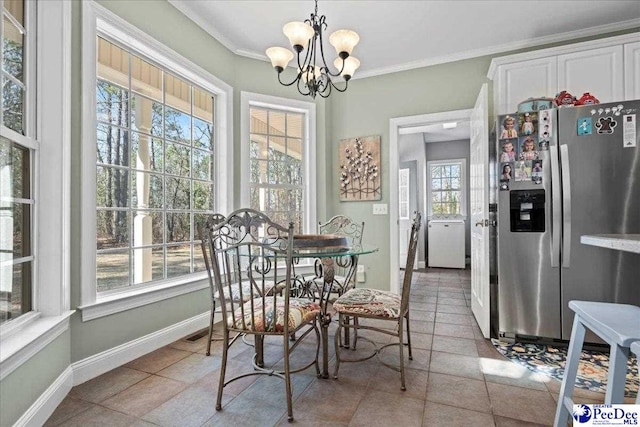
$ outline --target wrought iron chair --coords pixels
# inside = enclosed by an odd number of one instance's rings
[[[356,246],[361,245],[365,222],[355,223],[350,217],[343,215],[336,215],[325,223],[319,223],[318,230],[320,234],[332,234],[347,237],[350,246]],[[351,257],[345,257],[334,260],[334,277],[332,287],[332,292],[337,292],[339,297],[350,288],[355,287],[355,277],[357,262],[357,258]],[[315,279],[318,284],[322,283],[322,279]],[[316,261],[316,271],[319,271],[318,261]]]
[[[320,333],[316,321],[321,308],[318,303],[305,299],[298,299],[290,296],[292,277],[293,253],[293,223],[287,229],[271,221],[266,215],[251,209],[241,209],[229,215],[227,219],[213,228],[209,234],[207,247],[211,272],[218,292],[223,318],[223,351],[216,405],[216,410],[222,410],[223,389],[231,382],[252,375],[267,374],[284,379],[288,419],[293,420],[291,375],[315,365],[316,373],[320,374],[318,359],[320,343]],[[255,352],[252,362],[253,370],[227,380],[226,373],[229,349],[241,335],[254,335]],[[288,356],[311,332],[315,332],[317,342],[315,358],[303,367],[291,368]],[[264,336],[282,336],[283,361],[284,369],[280,371],[265,367],[263,355]],[[297,331],[300,338],[293,342],[288,338]],[[273,283],[279,284],[278,292],[274,292]],[[245,299],[248,284],[250,298]],[[234,290],[238,293],[238,298],[233,298]]]
[[[333,377],[337,379],[340,362],[358,362],[367,360],[379,354],[382,349],[394,345],[399,346],[399,367],[390,365],[380,360],[385,365],[400,372],[401,376],[401,389],[406,391],[404,363],[404,324],[406,323],[408,354],[409,359],[412,360],[412,356],[409,317],[409,298],[414,261],[417,250],[418,236],[421,223],[421,214],[417,213],[412,224],[405,272],[400,296],[391,292],[365,288],[355,288],[348,291],[338,298],[333,305],[334,311],[339,315],[338,328],[335,334],[336,363]],[[342,328],[358,330],[359,329],[370,330],[397,337],[399,342],[392,343],[379,347],[375,347],[374,352],[366,357],[355,359],[341,359],[339,342]],[[383,320],[397,323],[395,330],[380,328],[360,323],[359,318]],[[354,340],[358,339],[357,333]]]

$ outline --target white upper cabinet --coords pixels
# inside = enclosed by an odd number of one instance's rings
[[[531,97],[554,97],[558,92],[565,90],[579,98],[587,91],[604,103],[629,99],[640,99],[640,32],[566,45],[500,57],[493,59],[487,77],[494,81],[494,111],[496,115],[515,112],[519,103]]]
[[[619,45],[561,55],[557,56],[558,66],[558,90],[565,90],[578,98],[587,91],[602,103],[624,100],[623,46]]]
[[[624,45],[624,60],[625,80],[624,84],[625,88],[625,100],[640,99],[640,42],[628,43]]]
[[[515,112],[519,103],[530,97],[539,97],[548,96],[557,92],[557,66],[555,57],[547,57],[536,59],[516,62],[502,66],[498,69],[498,77],[496,86],[498,96],[494,98],[494,102],[498,111],[505,112]]]

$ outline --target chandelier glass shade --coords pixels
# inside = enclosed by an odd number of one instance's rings
[[[347,89],[349,81],[360,64],[359,60],[351,55],[354,48],[359,43],[359,37],[356,32],[344,29],[338,30],[330,35],[329,42],[335,48],[337,56],[333,63],[335,70],[330,69],[325,58],[323,46],[323,32],[327,27],[325,15],[318,16],[317,0],[315,0],[315,10],[305,22],[290,22],[283,26],[283,31],[289,40],[295,54],[286,48],[280,47],[271,47],[265,51],[278,75],[278,81],[285,86],[295,85],[301,94],[315,98],[317,94],[325,98],[329,96],[333,89],[343,93]],[[291,82],[283,82],[281,75],[295,55],[297,59],[297,74]],[[337,86],[332,79],[341,76],[344,80],[344,85]]]

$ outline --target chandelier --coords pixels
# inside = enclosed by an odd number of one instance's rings
[[[322,98],[327,98],[333,89],[342,92],[346,91],[349,81],[360,64],[359,60],[351,55],[353,49],[359,41],[359,37],[356,32],[349,30],[338,30],[330,35],[329,41],[335,49],[338,57],[333,62],[337,72],[332,72],[327,65],[323,48],[323,32],[327,27],[325,15],[318,16],[318,0],[315,0],[315,12],[303,22],[290,22],[283,26],[283,30],[297,56],[297,74],[294,80],[288,83],[282,81],[281,74],[295,55],[288,49],[281,47],[271,47],[265,51],[278,75],[278,81],[285,86],[296,85],[300,94],[314,98],[319,94]],[[341,75],[344,80],[344,87],[340,88],[331,79]],[[320,65],[315,65],[318,59]]]

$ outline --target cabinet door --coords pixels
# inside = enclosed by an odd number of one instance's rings
[[[557,92],[557,66],[555,56],[536,59],[501,65],[498,71],[498,76],[496,96],[494,99],[496,114],[502,114],[511,113],[517,111],[517,105],[522,102],[531,97],[553,97]]]
[[[602,103],[617,101],[624,99],[623,64],[623,49],[621,45],[589,50],[558,56],[558,84],[559,90],[566,90],[579,99],[585,91],[590,93]]]
[[[624,55],[625,77],[625,100],[629,100],[640,99],[640,42],[636,42],[634,43],[629,43],[624,45]]]

